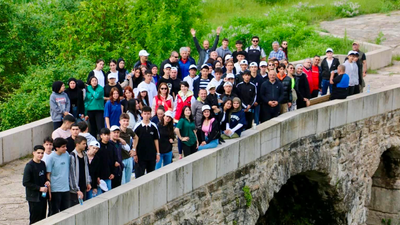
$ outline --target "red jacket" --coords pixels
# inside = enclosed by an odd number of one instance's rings
[[[303,68],[303,72],[307,75],[307,79],[309,84],[310,93],[311,93],[315,90],[319,90],[319,75],[320,77],[319,67],[317,66],[312,66],[310,70],[307,70],[304,66]]]
[[[193,97],[193,93],[189,90],[186,95],[187,96],[184,102],[181,96],[182,94],[182,92],[180,90],[176,98],[176,105],[175,120],[179,120],[182,112],[182,110],[184,106],[187,106],[191,107],[191,101]]]

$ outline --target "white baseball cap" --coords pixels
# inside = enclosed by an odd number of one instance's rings
[[[243,59],[245,60],[240,61],[240,64],[244,64],[248,65],[248,64],[247,60]]]
[[[141,87],[139,90],[139,92],[143,92],[144,91],[148,92],[148,91],[145,87]]]
[[[164,65],[164,69],[173,67],[171,65],[171,64],[168,63]]]
[[[348,55],[358,55],[360,54],[356,51],[351,50],[351,51],[348,52]]]
[[[201,67],[201,69],[208,67],[206,68],[209,69],[209,66],[206,64],[203,64]]]
[[[108,75],[108,79],[116,79],[117,77],[117,75],[112,73]]]
[[[164,115],[167,116],[172,117],[170,118],[174,118],[173,113],[172,111],[167,110]]]
[[[100,148],[100,145],[98,141],[91,141],[89,144],[89,146],[94,146]]]
[[[252,67],[250,66],[254,66],[258,67],[257,63],[255,62],[251,62],[249,66]]]
[[[228,82],[225,82],[223,86],[225,87],[226,86],[232,86],[233,88],[233,84],[231,82],[227,81]]]
[[[333,49],[331,48],[327,48],[326,50],[326,54],[328,52],[332,52],[333,54]]]
[[[213,88],[217,88],[216,87],[215,83],[211,82],[209,82],[207,86],[207,89],[208,91]]]
[[[189,66],[189,70],[192,69],[196,69],[197,71],[197,66],[193,64]]]
[[[225,61],[226,61],[233,58],[233,56],[229,54],[225,56]]]
[[[171,71],[177,71],[179,70],[175,67],[171,67]]]
[[[230,74],[227,74],[226,78],[228,79],[233,78],[234,80],[235,76],[233,73],[228,73]]]
[[[149,53],[145,50],[140,50],[139,52],[139,56],[149,56]]]
[[[268,66],[268,63],[265,61],[261,61],[260,63],[260,67],[264,66]]]
[[[204,112],[206,110],[211,110],[210,106],[208,105],[203,105],[202,108],[202,112]]]
[[[118,126],[114,125],[112,127],[111,125],[110,131],[112,131],[112,132],[117,130],[120,131],[120,128]]]

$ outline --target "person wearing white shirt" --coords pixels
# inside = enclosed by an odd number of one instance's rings
[[[149,102],[149,107],[151,107],[152,101],[152,100],[157,94],[157,89],[155,84],[151,82],[152,80],[152,74],[150,70],[147,70],[145,73],[144,77],[144,81],[141,82],[138,86],[138,90],[145,89],[147,90]]]
[[[189,90],[193,92],[193,83],[196,79],[200,78],[196,75],[197,71],[197,66],[193,64],[189,66],[189,76],[187,76],[182,80],[185,81],[189,84]]]

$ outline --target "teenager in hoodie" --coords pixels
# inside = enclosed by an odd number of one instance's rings
[[[222,139],[230,139],[240,137],[242,132],[246,126],[247,124],[245,115],[244,110],[242,110],[240,98],[236,97],[232,99],[232,108],[233,108],[230,114],[226,123],[226,127],[222,127],[221,129],[224,129],[221,135]]]
[[[50,97],[50,112],[51,118],[53,122],[53,130],[55,130],[58,128],[62,125],[62,120],[64,116],[69,114],[70,108],[70,101],[67,94],[64,92],[65,88],[65,85],[60,81],[55,81],[52,86],[52,91],[53,91]]]

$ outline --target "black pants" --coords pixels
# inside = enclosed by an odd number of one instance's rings
[[[28,201],[30,217],[29,216],[30,221],[30,225],[31,224],[35,223],[41,220],[46,218],[47,204],[47,199],[40,196],[39,199],[41,201],[37,202],[34,202]]]
[[[122,174],[120,175],[116,175],[115,174],[114,179],[111,180],[112,189],[113,188],[115,188],[121,185],[122,179]]]
[[[251,129],[253,124],[254,113],[250,112],[245,112],[245,116],[247,124],[247,127],[244,129]]]
[[[97,134],[99,134],[101,129],[105,127],[104,122],[104,111],[102,110],[89,110],[91,111],[87,111],[87,113],[89,117],[90,129],[90,133],[93,137],[97,138]]]
[[[198,151],[197,150],[197,148],[196,150],[197,145],[196,143],[191,146],[185,145],[187,144],[182,143],[182,149],[185,157],[186,157]]]
[[[311,98],[313,98],[318,97],[319,91],[317,88],[315,91],[314,89],[311,93]]]
[[[140,160],[139,158],[138,163],[135,163],[135,178],[137,178],[144,175],[146,171],[148,173],[149,173],[155,170],[156,162],[156,160]],[[183,143],[182,145],[184,145]]]
[[[261,123],[269,120],[273,118],[278,116],[280,111],[280,104],[279,104],[275,107],[271,107],[267,104],[263,104],[260,111],[260,121]]]
[[[349,86],[348,89],[348,96],[349,96],[360,93],[359,85],[354,85],[356,86]]]
[[[52,215],[56,214],[70,207],[70,192],[68,191],[66,192],[52,192],[51,207],[52,207],[51,211]]]
[[[74,206],[79,204],[78,196],[77,193],[70,193],[70,207]],[[86,190],[82,191],[83,195],[83,200],[86,199]]]

